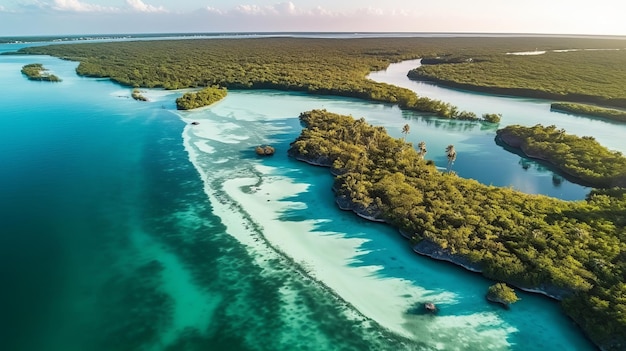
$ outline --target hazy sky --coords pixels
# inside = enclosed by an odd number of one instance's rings
[[[254,0],[26,0],[0,0],[0,36],[23,35],[92,34],[190,32],[294,31],[389,32],[493,32],[516,33],[594,34],[626,35],[626,1],[622,0],[379,0],[294,0],[290,1]]]

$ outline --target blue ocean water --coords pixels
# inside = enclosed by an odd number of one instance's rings
[[[130,90],[102,80],[80,78],[74,74],[75,63],[44,57],[4,56],[0,64],[3,114],[0,119],[2,167],[0,171],[0,228],[0,277],[3,288],[0,296],[1,350],[194,350],[207,349],[226,350],[335,349],[362,349],[382,344],[399,345],[404,341],[383,329],[365,326],[367,321],[346,317],[346,307],[336,296],[295,269],[280,255],[272,256],[269,267],[261,268],[245,247],[228,234],[220,219],[213,214],[202,183],[183,146],[182,133],[185,125],[173,111],[175,94],[153,97],[152,103],[138,103],[130,98]],[[27,81],[20,73],[21,65],[38,61],[64,80],[60,84]],[[281,317],[281,309],[286,306],[279,290],[291,291],[293,316]]]
[[[430,153],[460,137],[466,151],[494,153],[492,145],[485,142],[493,130],[405,115],[395,107],[355,100],[268,91],[230,92],[226,99],[212,107],[177,114],[173,101],[181,92],[145,91],[151,102],[138,102],[130,99],[130,89],[102,80],[76,77],[74,63],[46,57],[0,56],[1,113],[0,120],[0,214],[0,277],[3,283],[0,295],[0,348],[8,350],[332,350],[395,349],[437,350],[536,350],[541,349],[590,350],[594,348],[550,299],[528,294],[508,312],[484,302],[483,295],[490,282],[463,269],[414,255],[405,241],[389,227],[361,219],[334,206],[329,172],[288,159],[284,151],[300,131],[297,114],[314,107],[363,117],[399,135],[402,124],[411,122],[412,138],[429,137]],[[27,81],[19,72],[22,65],[38,61],[64,80],[57,84]],[[415,313],[415,307],[427,300],[437,302],[442,312],[436,317]],[[254,154],[253,146],[269,142],[279,150],[273,158],[261,159]],[[545,171],[528,171],[544,179]],[[458,160],[459,174],[467,167]]]

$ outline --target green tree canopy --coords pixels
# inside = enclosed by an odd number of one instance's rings
[[[489,300],[507,305],[517,302],[519,299],[515,293],[515,291],[504,283],[498,283],[490,286],[486,295]]]

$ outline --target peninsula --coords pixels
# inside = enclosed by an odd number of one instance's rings
[[[505,145],[505,149],[519,150],[525,156],[547,162],[573,181],[581,184],[598,188],[626,187],[626,158],[619,152],[613,152],[602,146],[592,137],[580,137],[568,134],[562,129],[558,129],[553,125],[546,127],[539,125],[532,127],[525,127],[517,125],[512,125],[498,130],[496,134],[496,142]]]
[[[489,186],[448,173],[443,173],[427,163],[410,144],[387,135],[384,128],[368,125],[364,120],[335,114],[322,110],[314,110],[300,114],[300,120],[305,127],[300,135],[291,145],[289,153],[294,158],[315,165],[329,167],[335,178],[334,187],[338,205],[368,219],[385,222],[395,227],[407,238],[417,253],[452,262],[482,274],[487,277],[528,291],[539,292],[561,301],[565,312],[581,326],[593,341],[606,350],[620,350],[626,343],[626,321],[623,317],[626,307],[626,261],[623,257],[626,247],[626,189],[593,190],[586,201],[569,202],[539,195],[530,195],[510,189]]]
[[[551,110],[559,112],[568,112],[585,115],[604,118],[622,122],[626,122],[626,110],[622,109],[617,109],[601,107],[593,105],[576,103],[559,102],[551,103]]]
[[[459,52],[427,57],[422,60],[422,66],[410,71],[408,75],[411,79],[432,81],[450,87],[496,94],[531,97],[580,103],[587,105],[585,114],[598,109],[591,104],[603,107],[626,108],[626,92],[623,88],[626,84],[626,51],[623,40],[614,41],[596,42],[596,46],[579,49],[566,45],[559,49],[545,45],[538,45],[533,55],[517,55],[513,52],[499,51],[488,51],[477,48]],[[624,121],[623,114],[603,113],[602,117]]]
[[[210,105],[226,97],[227,93],[227,89],[216,86],[212,86],[203,89],[197,92],[192,92],[186,93],[181,97],[176,99],[177,110],[186,110],[193,109]]]

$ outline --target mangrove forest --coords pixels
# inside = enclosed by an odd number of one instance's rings
[[[216,86],[211,86],[213,87],[208,87],[196,92],[190,92],[186,93],[181,97],[176,99],[177,110],[187,110],[207,106],[219,101],[227,96],[227,89],[223,88],[220,88]]]
[[[622,48],[625,41],[616,39],[565,38],[477,38],[377,38],[343,39],[290,38],[166,40],[98,43],[64,44],[23,48],[18,54],[45,54],[80,62],[77,71],[78,75],[93,77],[106,77],[126,86],[167,89],[202,88],[216,85],[230,89],[275,89],[351,97],[394,104],[406,109],[431,113],[443,118],[478,119],[471,111],[460,111],[449,103],[418,96],[411,90],[366,79],[370,72],[387,68],[390,63],[420,58],[458,56],[490,59],[496,57],[515,58],[505,52],[532,50],[537,48],[557,50],[595,48]],[[623,62],[618,51],[605,60],[597,57],[594,62],[586,62],[583,56],[556,63],[560,70],[579,70],[583,64],[587,73],[593,68],[594,79],[613,86],[611,92],[591,86],[585,91],[617,101],[623,98],[622,80]],[[562,90],[562,77],[553,81],[541,73],[545,69],[556,75],[551,67],[534,67],[532,62],[523,67],[507,67],[508,63],[501,64],[506,71],[528,71],[530,84],[538,90]],[[471,72],[462,71],[459,75],[481,78],[501,74],[489,65]],[[565,84],[572,89],[586,89],[589,80],[569,81]],[[427,66],[430,67],[461,67],[467,63]],[[490,64],[486,62],[471,62],[473,70],[479,64]],[[534,63],[546,66],[545,62]]]
[[[57,76],[53,74],[48,73],[46,68],[42,64],[38,63],[34,63],[32,64],[28,64],[23,66],[21,70],[22,74],[23,74],[30,80],[38,81],[61,82],[62,80]]]
[[[305,128],[289,150],[289,155],[308,163],[329,167],[335,177],[334,186],[338,206],[366,218],[390,224],[409,240],[415,252],[437,258],[435,254],[496,281],[522,289],[539,292],[561,301],[564,311],[604,350],[623,350],[626,346],[626,190],[623,182],[624,160],[621,154],[605,150],[590,137],[572,137],[555,127],[511,128],[498,132],[501,138],[509,133],[528,143],[523,152],[545,159],[566,173],[597,186],[584,201],[567,201],[486,185],[439,170],[426,158],[426,144],[420,143],[417,149],[403,139],[391,138],[383,127],[374,127],[359,119],[315,109],[299,116]],[[453,38],[380,38],[346,39],[290,38],[169,40],[67,44],[22,48],[17,54],[44,54],[79,62],[76,72],[83,77],[105,77],[123,85],[136,88],[195,89],[199,92],[185,94],[176,102],[179,110],[205,106],[225,96],[228,89],[274,89],[350,97],[386,103],[444,118],[499,122],[502,116],[495,111],[479,117],[472,111],[462,111],[448,103],[416,95],[412,90],[366,79],[370,72],[386,69],[391,63],[422,58],[422,66],[408,73],[411,78],[429,80],[455,87],[492,93],[527,96],[621,108],[626,107],[626,55],[624,39],[523,37],[481,38]],[[457,154],[452,144],[447,149],[448,171]],[[525,51],[546,51],[539,55],[514,55]]]
[[[626,187],[626,159],[621,152],[609,150],[601,145],[592,137],[586,136],[580,137],[566,133],[564,129],[558,129],[553,125],[545,127],[541,125],[536,125],[532,127],[526,127],[518,125],[511,125],[497,131],[497,141],[514,150],[519,150],[526,156],[544,161],[553,166],[560,172],[569,177],[572,181],[598,188]]]
[[[626,122],[626,110],[620,109],[607,108],[593,105],[577,103],[560,102],[556,102],[551,104],[551,110],[559,112],[566,112],[604,118],[608,119],[622,122]]]
[[[305,128],[291,146],[289,154],[297,159],[316,165],[327,166],[335,177],[334,187],[338,205],[343,209],[349,209],[366,218],[385,222],[397,228],[410,242],[416,252],[428,255],[433,251],[444,251],[450,260],[492,279],[527,290],[541,292],[561,301],[564,311],[582,327],[591,339],[606,350],[622,350],[626,342],[626,220],[626,188],[597,189],[592,191],[585,201],[565,201],[541,195],[526,194],[512,189],[485,185],[473,180],[460,178],[453,173],[441,172],[420,156],[410,143],[388,136],[384,128],[371,126],[365,120],[331,113],[324,110],[314,110],[300,114],[300,119]]]
[[[607,41],[605,49],[576,49],[564,46],[558,50],[538,47],[546,53],[531,55],[516,55],[509,52],[483,53],[476,50],[472,53],[455,54],[450,57],[422,61],[426,63],[408,73],[409,77],[413,79],[433,81],[446,86],[490,93],[561,100],[595,104],[622,108],[626,107],[626,92],[623,88],[626,84],[626,53],[625,44],[622,40],[618,46],[612,46]]]

